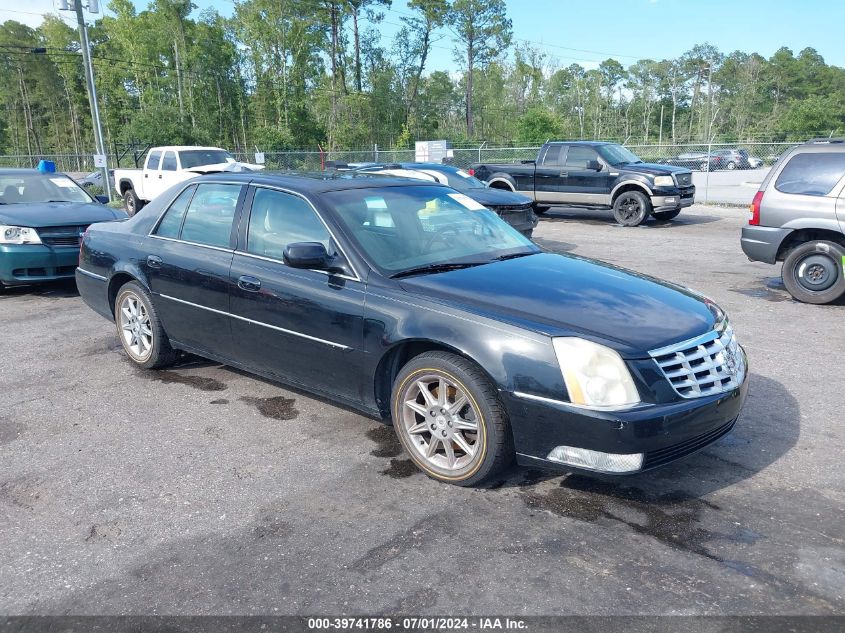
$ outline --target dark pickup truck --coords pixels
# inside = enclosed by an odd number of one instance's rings
[[[603,142],[579,141],[575,142],[550,142],[543,145],[536,160],[513,164],[477,164],[470,167],[470,173],[492,187],[515,191],[533,199],[536,213],[543,214],[550,206],[565,205],[584,207],[611,208],[617,222],[625,226],[636,226],[647,220],[650,214],[659,221],[667,221],[677,216],[683,208],[693,204],[695,191],[691,170],[674,166],[644,163],[634,154],[619,144]]]

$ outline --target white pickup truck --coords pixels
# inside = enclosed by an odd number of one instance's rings
[[[213,147],[181,146],[164,146],[151,148],[147,153],[143,169],[114,169],[114,180],[117,190],[123,198],[127,212],[131,217],[146,203],[176,183],[192,178],[200,174],[224,171],[255,171],[264,169],[263,165],[239,162],[224,149]]]

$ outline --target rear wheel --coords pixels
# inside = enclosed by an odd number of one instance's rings
[[[729,170],[734,170],[736,169],[736,165],[735,162],[731,161],[727,163],[726,168]]]
[[[661,212],[655,212],[652,214],[655,220],[663,222],[671,220],[678,216],[682,210],[678,209],[677,210]]]
[[[509,464],[513,458],[513,448],[508,418],[493,385],[478,366],[461,356],[444,352],[428,352],[416,357],[404,366],[394,382],[391,411],[396,434],[414,463],[429,476],[443,482],[464,486],[476,485],[489,478]]]
[[[811,241],[794,248],[785,259],[782,270],[783,283],[792,296],[799,301],[814,304],[824,304],[832,302],[845,294],[845,248],[837,243],[826,241]]]
[[[141,285],[133,281],[122,286],[118,292],[115,302],[114,311],[118,335],[125,351],[131,360],[138,366],[145,369],[153,369],[170,365],[177,359],[178,353],[170,346],[169,341],[162,327],[161,322],[148,294]]]
[[[708,171],[709,167],[709,163],[705,161],[701,163],[699,168],[701,172],[702,171]]]
[[[124,203],[127,213],[130,217],[135,215],[142,207],[143,203],[136,194],[133,188],[129,188],[124,193]]]
[[[651,212],[651,204],[648,198],[642,193],[638,191],[627,191],[620,194],[613,203],[613,214],[616,221],[623,226],[637,226],[643,223],[647,219]]]

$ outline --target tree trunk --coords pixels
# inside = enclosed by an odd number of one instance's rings
[[[466,114],[467,138],[473,138],[474,132],[473,107],[473,76],[474,54],[472,43],[469,43],[467,51],[467,66],[466,89]]]
[[[360,53],[360,45],[358,21],[358,8],[354,7],[352,12],[354,45],[355,63],[355,74],[356,88],[359,93],[362,92],[362,79]]]

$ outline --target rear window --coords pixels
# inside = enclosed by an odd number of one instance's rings
[[[777,190],[784,193],[817,196],[823,196],[828,195],[845,174],[845,153],[813,153],[800,153],[793,156],[780,173],[775,184]]]

